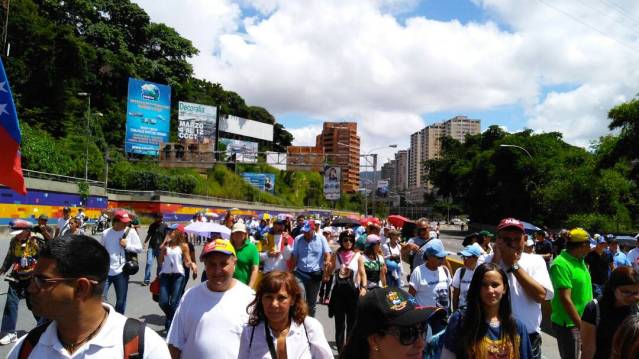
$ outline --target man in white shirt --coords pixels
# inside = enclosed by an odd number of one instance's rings
[[[28,289],[33,312],[52,321],[36,328],[19,340],[8,355],[8,359],[16,359],[24,357],[48,359],[65,358],[130,358],[124,354],[142,351],[140,358],[166,359],[170,358],[168,348],[160,336],[137,320],[130,320],[118,313],[110,306],[102,302],[102,290],[109,271],[109,254],[95,239],[85,236],[76,236],[72,239],[57,239],[46,242],[43,246]],[[142,332],[144,337],[143,346],[136,344]],[[135,335],[124,338],[125,327]]]
[[[143,249],[141,241],[136,230],[132,229],[128,226],[131,221],[129,214],[123,210],[119,210],[115,212],[112,227],[104,231],[100,241],[109,254],[110,260],[110,265],[109,272],[104,289],[104,301],[107,302],[109,289],[112,283],[116,294],[116,302],[115,309],[119,314],[124,314],[126,303],[129,280],[129,275],[123,272],[123,268],[126,262],[126,252],[140,253]]]
[[[55,232],[54,238],[57,238],[62,236],[69,228],[70,212],[70,208],[68,207],[64,207],[63,210],[63,217],[59,218]]]
[[[637,247],[629,251],[627,255],[627,258],[630,263],[636,272],[639,272],[639,240],[637,240]]]
[[[205,265],[205,270],[207,274],[207,281],[189,289],[184,295],[174,317],[167,336],[170,351],[173,359],[184,358],[198,358],[237,359],[240,339],[243,327],[248,321],[247,306],[255,299],[253,290],[241,282],[233,278],[236,260],[234,246],[227,240],[218,239],[204,245],[200,259]]]
[[[513,218],[502,219],[497,228],[498,232],[493,254],[480,258],[479,263],[490,262],[498,264],[508,275],[510,287],[511,304],[513,315],[525,325],[528,332],[533,352],[532,358],[541,358],[541,346],[540,325],[542,317],[541,305],[544,301],[551,300],[555,294],[544,259],[540,256],[522,252],[527,237],[522,222]]]
[[[285,271],[291,270],[288,264],[291,254],[293,248],[294,240],[288,233],[284,232],[284,220],[276,220],[273,224],[273,226],[269,233],[267,233],[263,242],[263,250],[260,254],[260,261],[264,264],[263,271],[264,274],[274,270]]]

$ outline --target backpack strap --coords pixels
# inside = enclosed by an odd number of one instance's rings
[[[595,305],[596,311],[595,327],[598,327],[600,322],[600,306],[598,300],[595,298],[593,301]]]
[[[123,335],[124,359],[142,359],[144,355],[144,345],[145,323],[132,318],[127,318],[124,328]]]
[[[18,355],[18,359],[27,359],[35,348],[45,330],[49,327],[50,322],[39,326],[31,330],[27,335],[20,348]]]
[[[251,334],[250,338],[249,347],[249,354],[251,351],[251,349],[254,336],[255,330],[255,326],[252,326]]]

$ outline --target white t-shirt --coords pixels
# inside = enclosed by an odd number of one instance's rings
[[[460,290],[459,299],[459,307],[465,306],[467,301],[466,300],[467,293],[474,273],[474,269],[472,270],[466,268],[464,274],[463,278],[460,279],[462,268],[466,267],[459,267],[456,271],[453,277],[452,282],[453,287]]]
[[[634,248],[628,252],[627,257],[628,260],[631,264],[635,271],[639,271],[639,248]]]
[[[181,358],[185,359],[194,358],[236,359],[243,327],[248,321],[247,307],[255,296],[253,290],[244,284],[234,279],[234,286],[224,292],[213,292],[207,286],[207,281],[189,289],[184,295],[176,312],[167,336],[167,343],[181,350]]]
[[[130,229],[126,238],[127,242],[125,249],[119,244],[126,230],[116,231],[111,227],[104,231],[102,236],[97,240],[104,246],[108,252],[110,257],[110,263],[109,276],[114,276],[122,273],[122,269],[126,261],[125,251],[140,253],[143,248],[139,237],[136,230]]]
[[[409,285],[416,290],[416,300],[419,305],[424,306],[435,306],[443,308],[450,308],[450,287],[452,280],[446,266],[440,266],[434,271],[427,268],[425,264],[423,264],[414,269],[410,277]]]
[[[43,333],[29,358],[53,359],[60,358],[68,359],[73,358],[93,359],[112,358],[123,358],[123,333],[126,317],[116,312],[114,308],[104,302],[103,306],[109,310],[109,314],[103,326],[94,338],[83,344],[71,356],[58,340],[57,329],[57,322],[52,322]],[[171,359],[170,354],[167,346],[163,339],[154,331],[147,326],[144,335],[144,359]],[[27,335],[23,335],[16,343],[7,356],[8,359],[18,359],[19,351]]]
[[[507,273],[508,277],[510,289],[511,303],[512,310],[514,317],[522,322],[526,327],[529,334],[540,332],[540,324],[542,319],[541,304],[528,297],[524,289],[519,283],[513,273]],[[554,296],[554,290],[550,279],[545,260],[541,256],[530,254],[523,252],[518,264],[524,271],[546,289],[546,300],[551,300]],[[478,265],[483,263],[492,261],[493,255],[489,255],[484,257],[480,257],[478,261]],[[508,270],[502,261],[499,264],[504,271]]]
[[[60,231],[59,236],[61,236],[70,228],[68,223],[71,218],[65,219],[66,218],[63,217],[59,218],[57,223],[57,227]]]
[[[285,245],[282,251],[282,234],[278,234],[274,236],[274,246],[280,254],[276,257],[269,257],[267,251],[260,252],[260,259],[263,264],[264,262],[263,273],[267,273],[275,270],[284,271],[289,271],[288,267],[287,262],[290,259],[292,251],[292,245]]]
[[[317,319],[306,316],[303,326],[292,321],[286,340],[286,350],[288,358],[309,359],[333,359],[333,354],[325,336],[322,325]],[[264,322],[262,322],[255,327],[248,325],[245,326],[242,332],[238,359],[271,359],[265,333]],[[269,327],[270,334],[273,339],[274,348],[277,348],[276,337]],[[251,344],[251,335],[253,338]]]

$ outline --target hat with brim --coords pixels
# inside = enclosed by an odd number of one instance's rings
[[[444,247],[442,242],[438,239],[432,239],[425,245],[424,258],[428,256],[434,256],[438,258],[445,258],[448,254]]]
[[[18,219],[11,222],[10,222],[9,226],[12,231],[10,233],[11,236],[15,236],[23,232],[24,231],[30,231],[33,227],[33,223],[29,222],[30,221],[22,220]]]
[[[213,253],[222,253],[228,255],[232,255],[236,256],[235,250],[233,246],[229,240],[219,239],[210,242],[205,245],[200,256],[200,261],[202,261],[209,255]]]
[[[131,218],[128,212],[123,210],[119,210],[115,212],[114,217],[114,221],[118,221],[124,223],[129,223],[131,220]]]
[[[303,225],[301,229],[301,232],[306,233],[315,231],[315,224],[313,220],[306,220]]]
[[[524,232],[524,226],[522,222],[514,218],[506,218],[501,220],[497,227],[499,231],[508,229],[509,230],[518,230],[522,232]]]
[[[465,257],[480,257],[482,253],[482,250],[478,243],[473,243],[473,244],[466,246],[462,251],[458,252],[458,255]]]

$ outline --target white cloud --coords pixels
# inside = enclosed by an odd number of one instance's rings
[[[493,22],[462,24],[456,21],[442,22],[414,16],[401,23],[393,15],[416,7],[417,0],[315,0],[301,1],[267,0],[242,0],[239,4],[224,0],[187,0],[178,2],[138,0],[155,21],[165,22],[193,41],[202,53],[192,61],[197,75],[236,91],[250,103],[263,106],[276,115],[298,113],[325,120],[357,120],[364,150],[394,143],[406,148],[411,133],[424,126],[420,114],[440,111],[487,110],[498,106],[522,104],[528,117],[527,122],[507,125],[513,128],[530,127],[540,131],[561,131],[569,142],[582,145],[607,132],[606,110],[619,102],[634,96],[639,73],[635,66],[639,52],[638,33],[639,3],[632,0],[615,0],[626,12],[616,11],[610,3],[574,0],[472,0],[509,29],[505,30]],[[320,127],[312,125],[303,129],[292,129],[297,144],[313,144]],[[574,90],[542,96],[542,87],[575,83]],[[604,32],[608,38],[544,4],[548,4]],[[243,17],[240,5],[254,8],[260,16]]]

